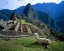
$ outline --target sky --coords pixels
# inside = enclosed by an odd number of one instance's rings
[[[53,2],[58,4],[62,1],[64,1],[64,0],[0,0],[0,11],[2,9],[6,9],[13,10],[22,6],[26,6],[28,3],[32,3],[30,4],[33,5],[37,3],[45,3],[43,2],[48,3],[52,3]]]

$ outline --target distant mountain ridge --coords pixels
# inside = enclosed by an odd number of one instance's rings
[[[0,19],[7,20],[9,20],[12,13],[12,11],[5,9],[1,10],[0,11]]]
[[[63,26],[64,23],[64,20],[63,20],[64,19],[64,7],[63,6],[64,5],[64,1],[61,2],[61,3],[57,4],[56,3],[43,3],[43,4],[38,3],[32,6],[33,8],[31,12],[34,11],[31,15],[32,15],[32,18],[34,16],[40,19],[43,23],[45,19],[43,20],[42,16],[41,18],[36,16],[40,16],[40,14],[39,13],[44,12],[47,13],[49,15],[49,17],[53,18],[53,20],[51,24],[53,26],[54,23],[53,23],[55,21],[58,27],[58,29],[61,31],[62,30],[64,31],[64,27],[63,28],[61,26]],[[0,10],[0,19],[9,20],[12,13],[14,12],[19,15],[22,14],[25,8],[25,6],[18,8],[14,10],[7,10],[8,9]],[[35,10],[37,10],[36,12]],[[39,13],[38,13],[39,10]],[[24,14],[27,15],[27,14]],[[29,13],[31,13],[29,12]],[[39,14],[37,15],[37,14]],[[62,29],[60,30],[60,29]],[[33,15],[32,14],[33,14]],[[30,15],[29,15],[30,16]],[[42,15],[43,16],[43,15]],[[42,20],[43,20],[43,21]],[[61,24],[62,23],[62,24]]]
[[[23,15],[24,13],[26,17],[38,19],[42,22],[54,28],[55,28],[55,22],[54,21],[47,13],[35,10],[30,3],[28,4],[27,4],[23,12]]]
[[[58,4],[54,3],[44,3],[42,4],[38,3],[34,5],[32,5],[34,9],[38,11],[45,12],[50,15],[50,17],[54,19],[58,17],[62,14],[63,11],[64,13],[64,6],[63,8],[64,2],[63,0],[62,2]],[[23,13],[23,11],[25,7],[26,6],[21,6],[23,7],[20,7],[14,10],[10,10],[13,12],[17,12],[15,13],[19,14]],[[2,10],[3,12],[7,9],[3,9],[5,10]],[[58,8],[59,8],[59,9],[58,10]],[[1,13],[1,10],[0,12]],[[10,14],[11,14],[11,13],[10,12]]]
[[[11,16],[12,13],[14,12],[19,15],[22,14],[25,7],[24,6],[19,8],[18,8],[14,10],[10,10],[6,9],[0,10],[0,19],[7,20],[9,20]]]

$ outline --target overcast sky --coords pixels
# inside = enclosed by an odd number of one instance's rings
[[[53,2],[57,3],[57,4],[61,2],[63,0],[0,0],[0,10],[3,9],[8,9],[13,10],[21,6],[25,6],[26,4],[31,3],[33,5],[37,3],[44,3],[45,2],[46,3],[51,2],[49,3]]]

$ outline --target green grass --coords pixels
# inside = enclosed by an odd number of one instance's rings
[[[37,43],[36,44],[36,39],[33,37],[24,37],[26,38],[21,38],[17,40],[13,39],[8,41],[0,41],[0,51],[64,51],[64,42],[53,41],[52,44],[49,45],[49,48],[46,49],[44,46]]]
[[[27,23],[25,20],[21,20],[21,23],[24,24],[33,25],[31,23]]]
[[[25,20],[21,20],[22,25],[23,24],[26,24],[26,21]]]
[[[40,28],[32,24],[25,21],[26,20],[21,20],[22,25],[23,24],[27,24],[32,26],[37,29]]]

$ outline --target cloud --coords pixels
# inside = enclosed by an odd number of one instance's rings
[[[53,2],[58,3],[62,1],[63,0],[0,0],[0,8],[3,9],[8,9],[12,10],[17,8],[21,6],[25,6],[26,4],[31,3],[33,5],[37,3],[41,3],[46,2],[44,3]]]

